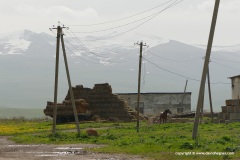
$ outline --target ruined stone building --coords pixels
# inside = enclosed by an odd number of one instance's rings
[[[185,93],[182,92],[178,93],[141,93],[140,96],[140,113],[144,114],[145,115],[159,115],[159,113],[165,111],[163,110],[170,109],[174,115],[174,113],[179,113],[190,112],[191,110],[191,92],[187,92]],[[132,108],[136,108],[137,104],[137,98],[138,94],[136,93],[118,93],[119,97],[125,99]]]
[[[111,86],[107,83],[103,84],[95,84],[93,88],[86,88],[81,85],[79,85],[72,87],[76,106],[79,111],[78,113],[89,113],[93,115],[97,115],[104,119],[108,120],[117,119],[123,121],[135,121],[137,118],[136,106],[137,106],[137,93],[123,93],[113,94]],[[159,115],[159,113],[165,111],[163,110],[170,109],[174,113],[191,112],[191,95],[190,91],[185,93],[141,93],[140,102],[140,118],[144,120],[144,116]],[[64,115],[68,115],[73,114],[71,107],[70,95],[69,90],[63,103],[58,104],[58,108],[59,114]],[[53,102],[48,102],[47,106],[44,110],[45,115],[52,117],[53,113]]]
[[[222,108],[222,112],[219,113],[219,122],[240,122],[240,75],[235,76],[231,77],[230,76],[231,81],[232,93],[232,99],[226,100],[225,105],[225,106],[220,107]]]
[[[88,109],[92,115],[98,115],[102,118],[109,120],[114,119],[118,119],[122,121],[132,121],[136,120],[136,114],[137,116],[136,110],[132,109],[124,99],[122,99],[117,95],[112,93],[112,89],[110,85],[107,83],[103,84],[97,84],[92,88],[94,89],[89,88],[85,88],[81,85],[77,85],[76,87],[72,87],[75,99],[85,99],[88,104]],[[69,90],[65,99],[66,100],[70,100],[70,95]],[[142,118],[144,118],[143,115]]]

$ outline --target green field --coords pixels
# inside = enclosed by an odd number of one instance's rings
[[[30,119],[33,118],[40,118],[45,117],[44,112],[43,114],[43,109],[41,108],[42,109],[36,108],[10,108],[0,107],[0,118],[17,118],[22,117]]]
[[[140,131],[136,132],[136,123],[106,123],[94,122],[80,123],[81,133],[79,136],[74,130],[75,126],[74,124],[65,124],[57,125],[57,133],[54,137],[51,133],[52,123],[51,121],[27,121],[23,119],[7,120],[2,119],[0,122],[0,136],[10,136],[10,139],[18,143],[27,144],[70,144],[83,143],[106,144],[106,147],[93,149],[94,152],[120,153],[141,155],[150,159],[228,159],[240,159],[240,123],[222,124],[218,124],[206,123],[199,125],[199,129],[198,138],[195,140],[191,139],[193,123],[178,123],[156,124],[148,126],[145,122],[141,122]],[[99,134],[99,136],[87,136],[86,129],[94,128]],[[212,154],[218,154],[216,155],[210,155]],[[225,154],[223,155],[217,155],[219,154]]]

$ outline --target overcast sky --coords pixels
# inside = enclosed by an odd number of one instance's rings
[[[141,21],[138,21],[143,18],[149,16],[162,10],[174,1],[171,2],[161,7],[156,8],[143,14],[119,21],[102,25],[92,26],[71,26],[74,25],[80,25],[98,23],[115,20],[121,18],[127,17],[150,9],[166,2],[170,0],[102,0],[101,0],[0,0],[0,11],[1,27],[0,34],[26,29],[36,32],[44,32],[51,34],[49,28],[53,25],[57,25],[58,21],[70,27],[73,32],[88,32],[107,29],[116,27],[118,28],[103,32],[99,32],[96,34],[106,35],[112,32],[121,33],[133,28],[147,20],[147,18]],[[215,0],[182,0],[184,1],[166,10],[142,25],[131,31],[155,35],[163,38],[176,40],[187,43],[206,45],[208,38],[213,10]],[[214,45],[229,45],[240,44],[239,36],[240,24],[240,0],[222,0],[220,4],[219,12],[215,35],[214,41]],[[77,36],[93,36],[97,33],[82,33]],[[123,27],[117,27],[131,22],[132,24]],[[135,21],[139,22],[133,23]]]

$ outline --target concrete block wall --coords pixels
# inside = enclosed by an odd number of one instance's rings
[[[150,115],[154,116],[158,115],[162,112],[167,109],[170,109],[173,114],[179,113],[177,109],[182,108],[184,113],[185,112],[190,112],[191,110],[191,93],[189,92],[185,93],[181,92],[177,93],[170,93],[172,92],[166,93],[156,93],[152,92],[154,93],[141,93],[140,98],[140,102],[143,105],[139,107],[143,107],[143,114],[147,116]],[[137,93],[117,93],[120,97],[127,101],[130,106],[134,109],[136,107],[137,97]],[[183,99],[183,103],[182,105],[182,101]]]
[[[240,122],[240,112],[239,99],[228,99],[230,100],[226,100],[226,106],[222,106],[221,109],[222,107],[222,112],[220,112],[218,116],[219,120],[220,123],[233,122]]]

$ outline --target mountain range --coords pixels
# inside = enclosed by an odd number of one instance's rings
[[[76,85],[81,84],[85,87],[91,88],[97,83],[109,83],[112,87],[114,93],[120,93],[137,92],[138,67],[139,59],[139,45],[134,45],[134,40],[138,39],[143,40],[150,46],[143,48],[143,56],[141,92],[183,92],[187,78],[188,80],[187,91],[192,93],[192,109],[195,109],[200,83],[206,47],[203,45],[192,45],[172,40],[168,40],[152,35],[133,33],[126,38],[120,38],[101,40],[97,37],[89,36],[79,37],[67,30],[64,37],[64,41],[66,49],[71,77],[72,85]],[[29,30],[23,30],[3,35],[0,35],[0,72],[1,76],[0,81],[1,88],[0,93],[0,107],[29,108],[45,108],[47,101],[53,101],[56,43],[56,36],[45,33],[36,33]],[[225,104],[225,100],[231,98],[231,82],[228,77],[239,75],[240,70],[238,65],[240,61],[239,55],[240,51],[240,45],[235,45],[231,46],[214,46],[212,50],[210,69],[210,74],[214,111],[220,111],[220,107]],[[60,51],[59,85],[58,96],[59,103],[65,98],[68,88],[62,53]],[[205,108],[208,109],[208,96],[206,87]]]

